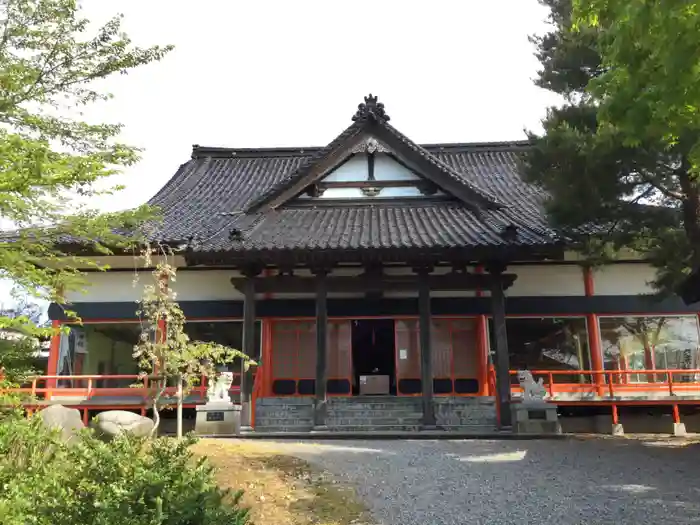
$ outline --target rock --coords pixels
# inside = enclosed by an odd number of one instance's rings
[[[82,421],[80,410],[68,408],[62,405],[52,405],[38,412],[44,425],[51,429],[55,429],[60,430],[61,438],[66,442],[72,441],[85,426]]]
[[[104,411],[97,415],[90,425],[100,435],[106,439],[111,439],[124,432],[128,432],[137,437],[146,437],[150,435],[155,425],[151,419],[132,412],[119,410]]]

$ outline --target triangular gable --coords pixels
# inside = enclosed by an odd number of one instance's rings
[[[326,178],[357,156],[371,155],[375,159],[395,162],[424,180],[433,184],[444,193],[460,200],[474,210],[499,208],[502,206],[495,197],[471,185],[457,173],[426,150],[409,139],[388,124],[389,117],[385,113],[383,104],[377,102],[377,98],[369,95],[354,114],[352,124],[332,142],[252,203],[246,211],[250,212],[274,209],[304,192],[313,185]]]

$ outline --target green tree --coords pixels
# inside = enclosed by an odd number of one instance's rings
[[[42,340],[35,336],[18,329],[2,329],[0,333],[0,389],[5,385],[13,385],[21,383],[40,369],[38,356],[41,348]],[[41,306],[31,301],[30,297],[16,295],[14,304],[8,308],[0,307],[0,315],[13,321],[16,326],[35,326],[41,328],[46,326],[47,322],[43,317]]]
[[[161,246],[155,249],[148,247],[143,252],[144,266],[149,268],[153,267],[151,256],[156,254],[162,262],[157,264],[152,272],[153,283],[145,286],[138,313],[142,324],[141,336],[134,350],[134,357],[138,360],[142,377],[153,378],[152,398],[154,418],[153,434],[157,431],[160,420],[159,410],[162,404],[171,404],[164,394],[169,384],[175,386],[175,401],[177,413],[177,438],[183,438],[183,402],[185,396],[204,376],[214,381],[217,375],[216,365],[239,359],[247,365],[255,363],[243,352],[216,343],[191,340],[185,331],[185,316],[176,300],[176,294],[171,286],[177,281],[176,268],[167,261],[171,254],[169,248]]]
[[[525,178],[543,187],[551,197],[546,204],[551,220],[594,261],[606,260],[625,247],[645,255],[658,270],[656,284],[660,292],[671,292],[690,269],[700,266],[700,182],[696,178],[698,128],[693,116],[700,107],[698,68],[700,45],[695,28],[698,9],[687,9],[692,3],[671,0],[662,8],[640,0],[603,0],[587,2],[573,0],[542,0],[550,9],[553,32],[533,38],[542,67],[536,83],[563,96],[564,104],[550,109],[543,123],[545,132],[543,136],[530,135],[535,147],[526,155]]]
[[[4,239],[0,252],[0,278],[9,279],[29,292],[46,300],[62,302],[61,291],[80,286],[80,268],[98,265],[68,246],[77,241],[93,252],[105,253],[132,245],[138,238],[122,234],[153,215],[145,206],[119,213],[101,213],[87,204],[96,196],[116,192],[119,188],[109,183],[109,177],[138,160],[138,150],[117,141],[121,125],[89,122],[81,115],[85,107],[109,99],[110,94],[99,89],[99,82],[113,75],[125,74],[134,68],[161,59],[171,47],[138,48],[121,30],[119,15],[94,31],[90,29],[88,20],[82,17],[76,0],[0,0],[0,225]],[[12,317],[0,314],[0,329],[20,330],[24,333],[47,334],[25,316]]]

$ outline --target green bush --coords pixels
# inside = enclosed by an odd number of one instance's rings
[[[61,442],[54,433],[48,432],[36,418],[29,420],[18,418],[0,422],[0,525],[241,525],[249,523],[248,510],[239,506],[241,493],[230,494],[216,487],[211,466],[203,459],[195,460],[189,450],[193,440],[176,441],[168,438],[145,440],[126,436],[105,444],[87,431],[82,439],[68,445]]]

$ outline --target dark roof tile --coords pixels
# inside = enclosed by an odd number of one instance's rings
[[[418,145],[389,124],[383,104],[370,94],[359,106],[352,124],[324,148],[290,148],[234,149],[194,146],[191,160],[181,166],[175,175],[149,203],[162,209],[164,220],[155,235],[159,240],[173,242],[190,241],[191,250],[201,253],[235,253],[239,256],[250,253],[379,249],[458,250],[465,248],[506,249],[524,247],[542,248],[559,244],[559,238],[547,223],[543,209],[544,194],[521,180],[518,174],[518,154],[528,145],[522,142],[508,143],[449,144]],[[317,162],[327,159],[333,162],[350,152],[361,134],[375,137],[446,193],[448,198],[418,198],[409,200],[354,202],[294,203],[288,199],[308,183]],[[516,236],[508,239],[503,231],[516,226]]]

